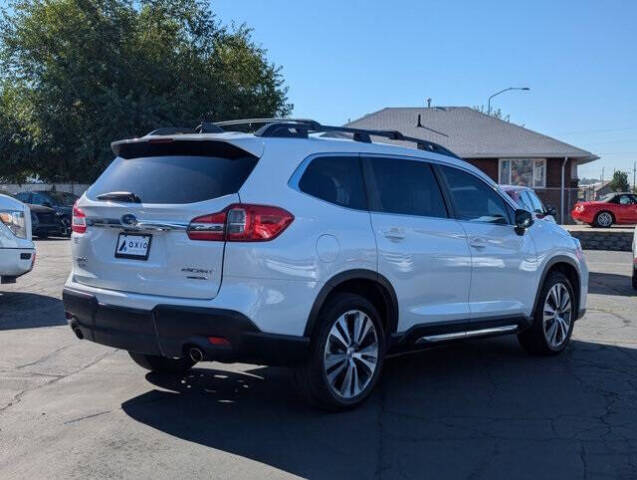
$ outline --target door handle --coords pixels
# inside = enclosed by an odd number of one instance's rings
[[[478,248],[482,248],[486,247],[486,242],[483,238],[479,237],[472,237],[469,243],[471,247]]]
[[[401,229],[396,228],[393,228],[385,230],[382,233],[387,239],[396,241],[398,240],[402,240],[405,238],[405,234],[403,230]]]

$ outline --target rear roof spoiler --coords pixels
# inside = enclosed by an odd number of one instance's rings
[[[111,149],[115,155],[125,158],[134,158],[143,156],[162,155],[182,155],[186,154],[207,156],[212,154],[216,151],[218,155],[222,155],[228,158],[236,158],[248,154],[257,158],[261,157],[264,149],[263,142],[255,137],[231,138],[235,135],[229,135],[225,138],[221,136],[213,139],[195,134],[157,135],[137,138],[120,140],[111,143]]]

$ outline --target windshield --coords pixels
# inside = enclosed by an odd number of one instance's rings
[[[600,199],[600,201],[605,202],[609,202],[615,197],[615,193],[611,193],[607,194]]]

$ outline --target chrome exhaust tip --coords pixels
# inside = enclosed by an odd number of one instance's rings
[[[189,356],[192,361],[196,363],[202,361],[204,357],[204,355],[201,349],[196,347],[192,347],[189,351]]]

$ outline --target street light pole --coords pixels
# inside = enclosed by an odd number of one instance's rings
[[[529,91],[531,89],[528,87],[508,87],[491,95],[488,99],[488,108],[487,112],[490,116],[491,112],[491,100],[496,96],[508,91],[515,90]]]

